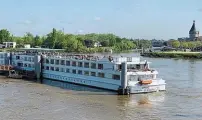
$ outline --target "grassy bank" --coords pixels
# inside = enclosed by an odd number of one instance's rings
[[[202,59],[202,53],[198,52],[151,52],[142,54],[140,55],[147,57],[164,58],[178,58],[193,59]]]

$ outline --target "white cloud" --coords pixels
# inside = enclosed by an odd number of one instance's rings
[[[95,17],[94,20],[96,21],[100,21],[102,19],[99,17]]]
[[[83,33],[83,30],[79,30],[76,32],[80,33]]]
[[[25,24],[32,24],[33,22],[29,20],[25,20],[24,23]]]

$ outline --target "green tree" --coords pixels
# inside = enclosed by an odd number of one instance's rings
[[[202,46],[202,42],[200,41],[196,41],[195,44],[196,47],[201,47]]]
[[[192,49],[196,47],[195,46],[194,42],[188,42],[188,48]]]
[[[171,41],[171,43],[172,47],[177,48],[180,46],[180,42],[178,40],[175,40]]]
[[[136,40],[135,42],[138,48],[142,48],[143,47],[144,48],[148,48],[152,47],[152,44],[150,40]]]
[[[188,48],[188,43],[186,42],[182,42],[181,45],[181,47],[186,48]]]
[[[7,42],[5,41],[10,41],[10,36],[11,38],[10,32],[6,29],[1,29],[0,32],[0,43]]]
[[[34,38],[34,46],[41,46],[43,42],[43,41],[40,36],[36,35]]]
[[[99,43],[103,46],[101,47],[108,47],[109,45],[109,41],[102,41]]]
[[[31,44],[32,47],[34,44],[34,37],[31,33],[27,32],[23,37],[23,44]]]
[[[57,39],[57,30],[54,28],[53,28],[51,33],[47,34],[47,37],[45,41],[44,40],[44,45],[50,48],[53,48],[54,49],[56,45]]]
[[[65,38],[65,40],[63,42],[63,48],[70,52],[73,52],[78,49],[77,48],[78,41],[75,36],[70,35],[66,35]]]

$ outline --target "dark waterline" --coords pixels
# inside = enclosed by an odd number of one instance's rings
[[[202,120],[202,103],[201,105],[202,97],[202,78],[201,80],[202,72],[201,68],[202,66],[202,61],[198,60],[182,60],[170,59],[148,58],[143,58],[152,62],[151,67],[157,69],[159,72],[159,76],[166,80],[166,91],[162,92],[146,94],[136,94],[129,96],[118,96],[116,93],[104,90],[92,88],[60,82],[48,80],[44,80],[44,84],[39,84],[32,82],[21,80],[16,80],[0,78],[0,108],[1,119],[13,119],[17,120],[26,119],[32,120],[37,119],[53,120],[57,119],[66,120],[127,120],[188,120]]]

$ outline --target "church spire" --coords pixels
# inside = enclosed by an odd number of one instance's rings
[[[196,32],[195,21],[196,20],[193,20],[193,24],[189,32],[191,34],[195,33]]]

